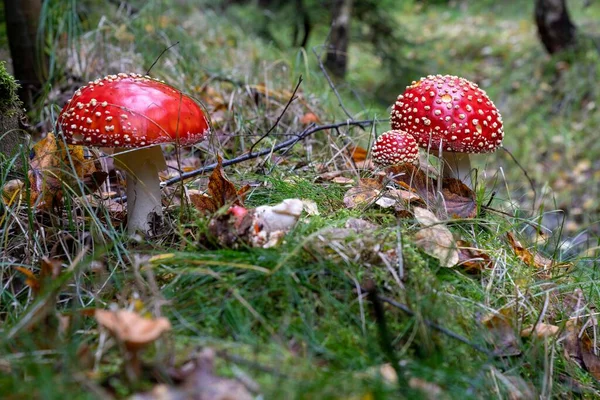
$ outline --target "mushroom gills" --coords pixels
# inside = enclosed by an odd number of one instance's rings
[[[115,157],[117,167],[126,171],[128,212],[127,219],[128,232],[132,234],[139,230],[147,234],[151,232],[153,216],[162,216],[161,190],[160,186],[159,171],[166,169],[166,163],[160,146],[154,146],[135,150],[127,149],[117,149]]]

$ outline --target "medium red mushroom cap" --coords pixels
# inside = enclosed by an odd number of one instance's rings
[[[414,163],[418,160],[419,154],[418,146],[413,136],[401,130],[393,130],[384,133],[376,140],[372,148],[373,161],[380,166],[385,166],[408,163]]]
[[[161,81],[134,73],[128,74],[121,73],[117,75],[110,75],[92,82],[76,91],[59,115],[57,122],[69,144],[95,146],[132,148],[174,142],[184,145],[190,145],[205,139],[210,132],[208,120],[202,107],[195,100]]]
[[[443,151],[467,153],[480,153],[493,152],[501,145],[504,135],[502,119],[497,108],[484,91],[475,84],[463,78],[447,75],[431,75],[412,83],[398,98],[392,109],[391,116],[392,129],[401,129],[413,135],[420,146],[429,149],[436,154],[441,145]]]

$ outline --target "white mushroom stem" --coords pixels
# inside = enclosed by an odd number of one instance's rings
[[[144,234],[152,234],[154,216],[162,217],[161,193],[159,171],[166,169],[166,163],[160,146],[152,146],[152,147],[135,150],[125,149],[118,149],[115,158],[118,167],[126,171],[127,181],[127,225],[129,235],[141,230]]]
[[[453,178],[461,180],[467,186],[472,189],[473,187],[471,176],[471,165],[469,155],[468,153],[449,152],[445,151],[442,154],[442,160],[444,165],[442,167],[443,172],[442,174],[444,178]]]

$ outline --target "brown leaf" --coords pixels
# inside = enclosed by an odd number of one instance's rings
[[[560,330],[558,326],[542,323],[538,323],[535,327],[535,332],[533,325],[526,328],[521,331],[521,337],[534,337],[538,339],[544,339],[544,338],[556,336]]]
[[[477,273],[487,269],[491,269],[493,265],[491,258],[486,253],[479,249],[473,247],[467,242],[459,239],[457,242],[459,257],[459,261],[456,265],[463,267],[468,272],[473,273]]]
[[[444,200],[443,204],[449,217],[456,218],[474,218],[477,214],[477,207],[475,193],[461,181],[453,178],[444,178],[442,181],[442,193]]]
[[[428,176],[422,169],[417,166],[409,164],[390,166],[386,170],[400,186],[407,190],[416,192],[419,196],[426,204],[429,209],[433,210],[438,217],[443,218],[474,218],[477,214],[477,207],[475,199],[475,193],[467,186],[459,180],[451,178],[446,178],[441,181],[441,190],[438,190],[438,181]],[[442,198],[439,197],[440,193]]]
[[[383,189],[383,186],[380,180],[371,178],[361,178],[356,186],[347,191],[344,197],[344,203],[347,208],[365,208],[375,202]]]
[[[171,329],[171,323],[164,317],[154,319],[142,317],[140,314],[126,310],[118,310],[114,311],[97,309],[95,312],[95,317],[99,325],[108,330],[116,339],[125,344],[128,348],[133,349],[142,348],[158,339],[163,333]]]
[[[489,314],[482,319],[482,322],[488,330],[490,334],[488,341],[495,347],[494,354],[501,356],[513,356],[521,354],[519,347],[519,342],[512,325],[512,322],[514,318],[512,309],[505,308],[496,313]]]
[[[338,184],[346,185],[354,183],[354,180],[350,178],[339,176],[332,179],[332,182]]]
[[[416,219],[425,227],[417,232],[414,237],[415,244],[423,249],[429,255],[439,260],[441,266],[449,268],[457,264],[459,260],[458,250],[452,234],[446,226],[438,220],[436,216],[428,210],[416,206],[413,211]]]
[[[567,321],[565,329],[565,334],[562,342],[564,354],[567,359],[579,365],[580,367],[585,369],[582,352],[581,345],[580,347],[579,332],[580,329],[575,318]]]
[[[45,290],[52,280],[56,279],[62,271],[62,264],[60,260],[51,259],[44,257],[41,262],[39,274],[35,274],[30,270],[23,267],[16,267],[14,268],[26,276],[25,284],[30,287],[35,295],[36,295]]]
[[[300,123],[304,126],[314,123],[319,123],[321,122],[319,117],[315,114],[311,112],[308,112],[304,114],[300,120]]]
[[[351,157],[354,162],[362,162],[366,160],[367,158],[367,150],[362,147],[358,146],[353,146],[355,147],[351,147],[348,149]]]
[[[5,205],[10,206],[14,203],[20,201],[22,196],[22,190],[24,187],[24,182],[18,179],[7,181],[2,188],[2,198]]]
[[[343,173],[343,171],[337,170],[335,171],[330,171],[324,172],[318,175],[316,180],[317,182],[330,181],[337,177],[340,177]]]
[[[209,179],[207,195],[195,193],[190,193],[190,200],[195,207],[197,209],[208,214],[214,213],[221,208],[225,206],[238,205],[242,207],[246,193],[250,188],[249,184],[237,190],[232,182],[227,179],[222,166],[222,158],[218,155],[218,165],[213,171]]]
[[[75,190],[79,188],[77,181],[83,181],[86,189],[91,192],[96,190],[106,178],[105,172],[97,174],[100,171],[97,154],[88,151],[82,146],[64,145],[61,139],[57,140],[51,132],[46,137],[34,144],[32,151],[33,156],[30,161],[29,179],[31,190],[31,200],[33,204],[39,199],[39,208],[46,209],[53,206],[62,199],[63,184]]]
[[[515,237],[513,233],[507,231],[507,236],[509,243],[517,255],[524,263],[536,268],[543,270],[547,270],[552,267],[553,261],[537,253],[533,253],[524,247]]]
[[[593,335],[589,335],[588,329],[592,330],[597,327],[593,326],[591,328],[585,329],[581,335],[580,341],[581,353],[584,364],[586,369],[596,380],[600,380],[600,348],[596,345],[596,341]]]

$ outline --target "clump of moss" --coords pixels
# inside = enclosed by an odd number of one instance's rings
[[[17,92],[20,86],[19,85],[11,74],[8,73],[5,66],[5,62],[1,61],[0,64],[0,113],[4,114],[5,113],[10,110],[20,108],[22,104],[18,97]]]

